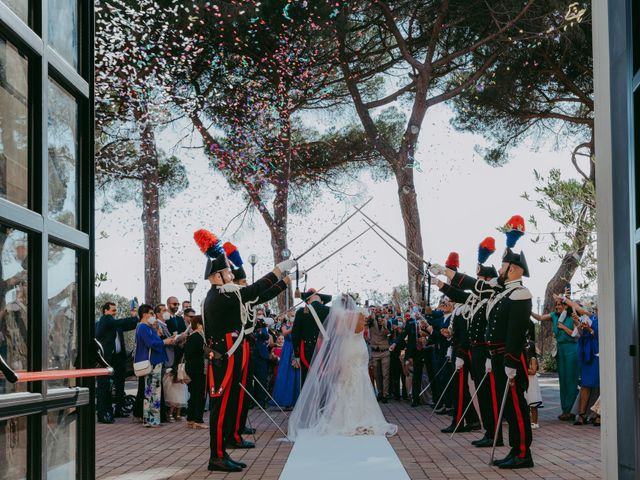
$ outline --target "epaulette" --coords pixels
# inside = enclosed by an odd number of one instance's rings
[[[520,288],[518,288],[513,291],[509,297],[512,300],[528,300],[532,299],[532,295],[528,288],[524,287]]]

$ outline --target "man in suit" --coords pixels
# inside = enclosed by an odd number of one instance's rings
[[[166,322],[168,328],[170,333],[172,334],[175,332],[181,334],[185,331],[187,327],[183,316],[179,315],[178,312],[180,304],[177,298],[172,296],[167,299],[166,307],[169,314],[169,318]]]
[[[120,319],[114,318],[117,313],[116,303],[108,302],[101,306],[102,315],[96,324],[96,338],[101,344],[104,350],[104,359],[114,368],[113,379],[115,390],[115,416],[112,410],[111,379],[107,376],[102,376],[97,378],[97,414],[99,423],[113,423],[114,417],[129,417],[122,410],[124,398],[124,386],[126,375],[127,356],[123,332],[135,329],[138,321],[136,311],[132,310],[132,316]]]

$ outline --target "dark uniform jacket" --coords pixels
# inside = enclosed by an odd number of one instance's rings
[[[133,330],[137,327],[138,317],[129,317],[120,319],[116,319],[111,315],[102,315],[96,324],[96,330],[95,337],[101,344],[104,350],[104,354],[105,360],[110,361],[115,353],[116,344],[115,346],[116,335],[120,340],[121,350],[120,355],[126,356],[126,352],[123,332]]]
[[[222,344],[222,350],[226,351],[224,340],[226,333],[239,333],[242,328],[241,309],[247,303],[255,299],[278,282],[277,276],[271,272],[252,284],[240,289],[236,292],[221,292],[216,285],[212,285],[205,299],[203,310],[204,318],[205,334],[207,341],[211,340],[214,344],[214,349],[221,351],[215,344]]]
[[[451,283],[455,286],[470,289],[481,295],[487,295],[491,292],[491,297],[487,304],[486,309],[487,328],[485,334],[485,339],[492,354],[503,354],[505,367],[516,368],[522,364],[522,357],[526,344],[526,334],[532,308],[532,296],[529,290],[523,286],[521,280],[509,282],[503,287],[469,277],[463,274],[456,273]]]
[[[320,333],[316,322],[309,310],[304,307],[297,310],[295,315],[294,322],[291,334],[295,357],[300,359],[300,343],[302,340],[306,343],[310,343],[315,344]],[[315,310],[321,322],[325,320],[329,314],[331,308],[318,301],[316,301],[311,304]]]
[[[166,323],[169,331],[172,335],[175,331],[176,333],[181,334],[186,331],[186,324],[184,318],[181,316],[177,315],[171,317]]]

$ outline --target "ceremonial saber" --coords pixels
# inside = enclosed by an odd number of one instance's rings
[[[288,420],[288,416],[285,412],[275,400],[272,396],[268,391],[255,376],[253,374],[253,378],[256,383],[258,383],[263,390],[269,397],[271,400],[285,416]]]
[[[431,266],[430,262],[425,261],[423,257],[419,255],[405,245],[388,232],[370,217],[360,210],[359,213],[361,214],[382,231],[388,236],[401,246],[416,257],[427,266]]]
[[[507,379],[498,418],[495,426],[495,430],[490,461],[488,465],[493,466],[494,456],[498,438],[501,427],[502,420],[509,390],[511,380]]]
[[[451,439],[456,432],[463,421],[466,414],[469,409],[472,405],[474,400],[478,394],[479,390],[486,378],[489,372],[485,372],[485,374],[482,379],[475,391],[468,405],[464,411],[459,421],[451,435],[450,437]]]
[[[297,262],[304,256],[325,240],[342,226],[346,223],[358,213],[363,213],[361,210],[374,198],[372,197],[361,206],[356,208],[355,212],[350,215],[333,229],[324,236],[318,241],[316,242],[301,254],[294,258]]]
[[[400,252],[385,239],[374,227],[365,220],[363,220],[364,223],[375,232],[377,236],[386,244],[397,254],[411,266],[417,271],[422,274],[423,273],[416,265],[411,262]]]
[[[318,262],[310,267],[311,268],[306,269],[306,273],[307,273],[327,260],[333,256],[338,253],[349,245],[354,242],[370,230],[373,228],[369,227],[358,235],[326,257],[322,259]]]
[[[289,442],[292,442],[290,438],[288,436],[275,421],[269,414],[259,403],[244,386],[240,381],[239,384],[240,386],[245,392],[270,420],[285,437]]]
[[[443,365],[435,375],[433,380],[422,390],[418,396],[419,397],[421,397],[424,392],[428,389],[437,378],[438,376],[446,366],[446,361]]]
[[[435,413],[436,409],[437,410],[440,403],[443,400],[447,390],[449,386],[455,377],[457,373],[457,369],[456,371],[455,369],[451,377],[446,385],[440,398],[436,404],[429,418],[431,419]]]

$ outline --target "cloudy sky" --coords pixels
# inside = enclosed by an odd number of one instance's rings
[[[519,214],[526,218],[533,212],[538,218],[538,231],[542,233],[557,231],[559,227],[548,219],[532,202],[521,198],[523,192],[533,193],[534,183],[533,168],[544,175],[552,168],[560,168],[565,176],[576,176],[567,149],[553,151],[554,137],[536,151],[529,142],[513,152],[510,163],[497,169],[486,165],[473,147],[487,144],[480,135],[456,132],[449,124],[450,113],[445,105],[430,109],[422,128],[417,158],[423,171],[416,171],[416,187],[419,201],[425,258],[443,263],[450,250],[459,251],[462,271],[474,273],[478,243],[489,234],[496,238],[497,251],[491,259],[495,265],[504,247],[504,235],[496,231],[512,215]],[[244,206],[241,193],[230,189],[223,177],[210,169],[201,151],[190,147],[200,145],[196,137],[180,141],[190,130],[178,125],[159,136],[162,148],[179,156],[187,167],[190,188],[168,202],[161,214],[162,268],[162,296],[177,295],[180,299],[189,297],[183,284],[189,279],[198,282],[193,301],[197,306],[208,288],[202,277],[205,262],[192,237],[193,231],[204,227],[218,234]],[[329,192],[320,191],[305,216],[291,216],[289,226],[290,249],[295,256],[321,237],[353,210],[353,206],[374,197],[365,210],[382,226],[404,242],[404,234],[394,179],[376,184],[364,173],[348,187],[354,201],[350,204],[336,201]],[[324,287],[327,292],[354,291],[364,295],[367,289],[389,292],[393,287],[406,282],[406,267],[402,260],[373,233],[368,233],[310,273],[309,286]],[[111,214],[96,213],[97,245],[96,272],[107,272],[109,280],[98,288],[98,292],[113,292],[129,297],[144,297],[142,230],[140,224],[140,209],[133,203],[127,203]],[[228,230],[228,235],[239,230],[230,238],[239,248],[246,262],[249,254],[257,254],[256,276],[270,270],[273,265],[269,234],[260,216],[255,214],[248,217],[242,226],[237,219]],[[535,245],[529,240],[535,235],[526,235],[517,245],[526,252],[532,276],[526,282],[535,297],[543,297],[546,284],[557,268],[558,263],[540,263],[537,258],[548,254],[545,240]],[[366,227],[357,216],[302,260],[302,268],[310,266],[342,245]]]

